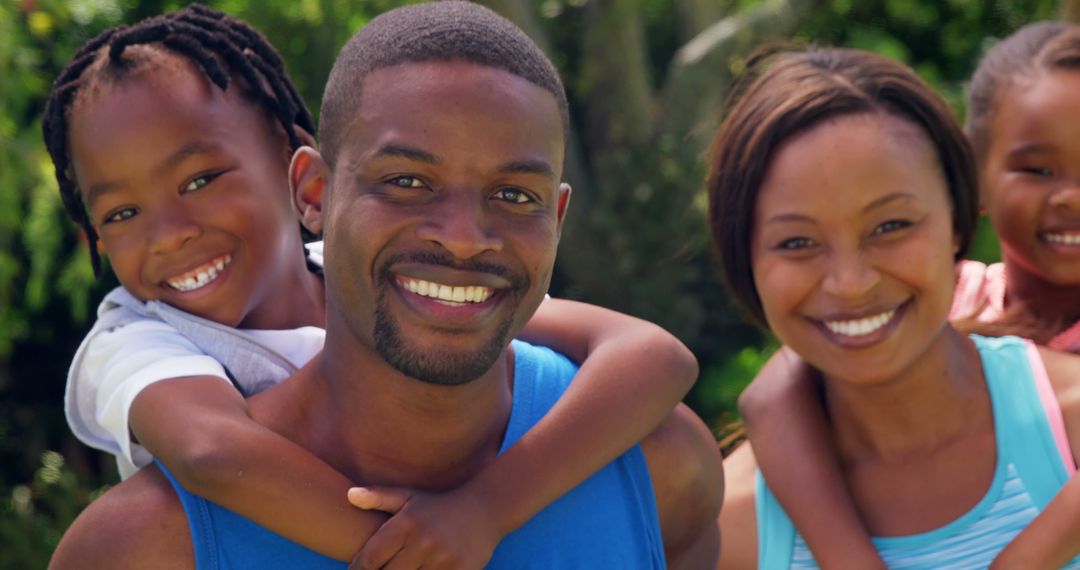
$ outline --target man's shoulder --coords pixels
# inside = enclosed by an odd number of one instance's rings
[[[156,467],[149,466],[104,494],[84,510],[65,534],[53,555],[50,568],[58,569],[77,568],[82,569],[107,568],[112,569],[135,568],[194,568],[194,555],[187,520],[179,500],[170,483]]]
[[[719,544],[718,520],[724,489],[724,476],[719,452],[715,439],[702,421],[684,405],[679,405],[661,426],[641,442],[652,479],[668,563],[671,568],[700,568],[715,563]]]

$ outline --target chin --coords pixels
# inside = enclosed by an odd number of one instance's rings
[[[379,318],[377,313],[374,335],[376,350],[386,362],[403,374],[429,384],[448,386],[456,386],[470,383],[489,371],[509,344],[510,320],[505,321],[485,340],[480,340],[468,347],[450,348],[444,346],[419,346],[405,337],[392,320]]]

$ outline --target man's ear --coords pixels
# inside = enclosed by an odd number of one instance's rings
[[[309,230],[317,234],[321,234],[323,229],[323,196],[329,177],[329,169],[325,161],[317,150],[309,146],[303,146],[294,153],[289,169],[289,180],[293,201],[294,208],[299,215],[302,223]]]
[[[566,183],[561,183],[558,190],[557,206],[557,228],[560,235],[561,233],[563,224],[572,193],[572,189],[570,185]]]

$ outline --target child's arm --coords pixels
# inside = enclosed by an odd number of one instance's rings
[[[1060,490],[1054,498],[1040,514],[1001,551],[990,566],[990,570],[1047,570],[1060,568],[1080,552],[1080,477],[1073,476]]]
[[[1002,550],[991,565],[993,570],[1059,568],[1080,553],[1080,474],[1074,474],[1037,517]],[[1070,462],[1080,455],[1080,357],[1040,347],[1039,352],[1062,414],[1072,457],[1062,458]]]
[[[514,445],[464,486],[443,495],[415,494],[395,489],[371,489],[371,493],[353,492],[352,497],[358,506],[389,511],[402,508],[365,546],[357,560],[365,567],[380,567],[407,544],[431,545],[420,539],[452,542],[459,539],[473,545],[467,559],[457,560],[462,568],[482,567],[501,538],[524,523],[535,514],[631,447],[661,424],[693,384],[697,374],[697,362],[685,346],[657,325],[597,307],[575,302],[547,299],[520,337],[552,348],[583,364],[573,382],[552,410]]]
[[[828,438],[828,428],[811,368],[796,354],[785,346],[774,354],[739,398],[739,406],[759,467],[771,490],[793,522],[822,568],[886,569],[861,522],[845,485],[835,451]]]
[[[220,378],[209,376],[161,380],[143,389],[132,403],[130,413],[131,429],[138,441],[166,466],[182,486],[194,493],[246,517],[276,533],[333,558],[345,561],[351,560],[366,540],[386,519],[386,515],[357,510],[348,504],[345,494],[352,484],[347,478],[293,442],[253,421],[248,415],[246,403],[238,391]]]

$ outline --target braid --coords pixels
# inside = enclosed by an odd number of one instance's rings
[[[294,150],[304,144],[295,127],[314,134],[315,130],[310,113],[285,70],[282,58],[264,36],[247,23],[202,5],[193,4],[182,10],[146,19],[133,25],[110,28],[83,45],[56,79],[46,104],[42,128],[46,146],[54,164],[56,177],[65,210],[84,232],[87,238],[95,276],[100,274],[101,264],[97,248],[98,236],[88,215],[73,174],[68,139],[70,113],[80,94],[98,79],[114,81],[121,79],[143,62],[124,55],[129,46],[153,45],[195,63],[209,81],[222,90],[227,90],[233,77],[240,78],[247,88],[247,95],[281,124]]]

